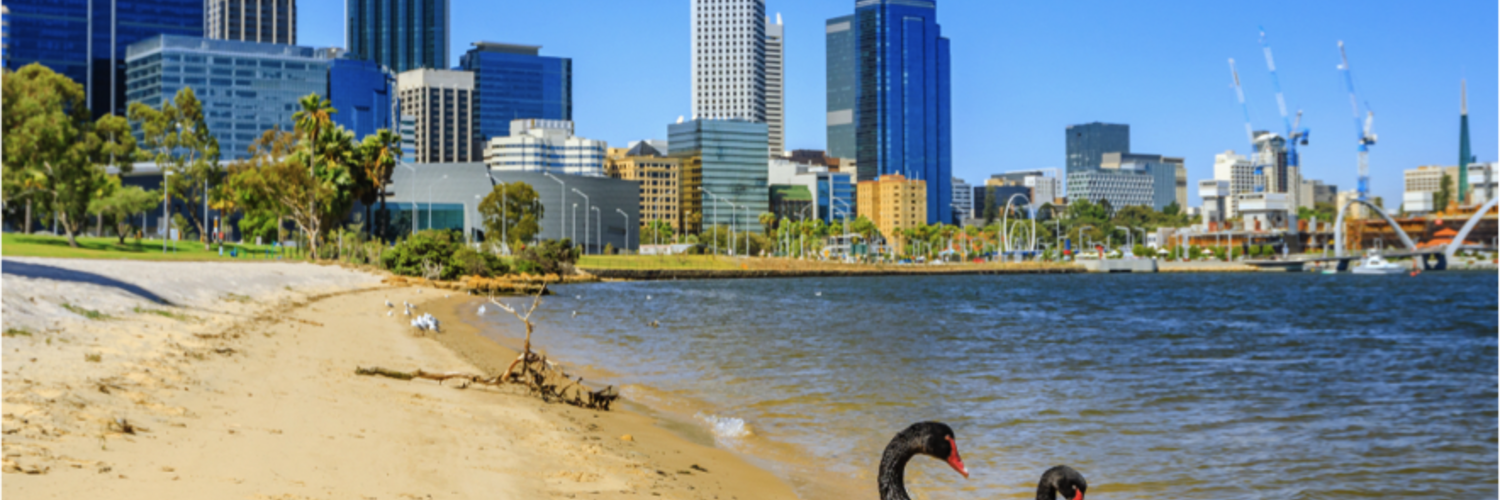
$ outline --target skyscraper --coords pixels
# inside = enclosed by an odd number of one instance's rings
[[[444,69],[449,68],[450,0],[346,0],[347,30],[347,46],[352,57],[374,61],[399,73],[419,68]]]
[[[785,94],[784,61],[784,31],[779,12],[773,25],[767,18],[766,53],[766,120],[769,132],[769,146],[772,155],[779,156],[784,154],[785,144],[784,99]]]
[[[111,112],[123,116],[126,108],[126,87],[125,58],[127,45],[162,34],[202,37],[204,25],[204,0],[9,0],[4,3],[10,11],[10,28],[6,67],[14,70],[31,63],[39,63],[83,85],[90,108],[96,117]]]
[[[856,6],[855,16],[858,96],[855,116],[858,180],[867,182],[886,175],[898,174],[909,180],[925,182],[928,223],[951,221],[951,135],[949,41],[942,37],[937,23],[935,2],[931,0],[862,0]]]
[[[680,204],[684,213],[681,217],[686,227],[694,232],[720,225],[756,233],[763,230],[756,217],[769,209],[768,186],[768,142],[766,124],[740,120],[704,120],[700,119],[669,125],[669,156],[682,160],[682,174]]]
[[[691,0],[691,86],[693,98],[693,114],[695,119],[716,120],[739,119],[759,123],[766,123],[766,36],[764,0]]]
[[[1086,124],[1067,126],[1066,131],[1066,170],[1068,174],[1080,171],[1100,168],[1103,154],[1113,152],[1130,154],[1129,125],[1094,122]]]
[[[205,35],[211,39],[231,40],[296,45],[296,0],[206,0]]]
[[[474,119],[473,109],[474,74],[466,71],[429,69],[421,68],[397,74],[397,80],[400,114],[415,117],[415,163],[457,163],[478,161],[472,127]]]
[[[1460,147],[1458,169],[1458,202],[1460,206],[1468,202],[1469,183],[1468,172],[1468,166],[1474,159],[1470,147],[1466,92],[1466,80],[1461,80],[1461,114]]]
[[[360,140],[382,128],[395,131],[393,120],[393,96],[395,92],[395,75],[372,61],[342,58],[329,61],[328,89],[327,94],[332,105],[338,112],[332,115],[332,120],[355,134],[356,139]]]
[[[492,138],[510,136],[512,121],[530,119],[572,121],[572,59],[539,55],[540,46],[515,45],[490,42],[476,42],[474,47],[461,56],[460,67],[475,74],[475,118],[476,146],[483,148]]]
[[[856,159],[854,111],[858,99],[855,31],[853,25],[855,18],[852,14],[826,20],[825,26],[825,55],[827,155],[838,158]]]

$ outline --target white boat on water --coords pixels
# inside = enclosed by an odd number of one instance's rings
[[[1362,260],[1361,265],[1352,269],[1352,274],[1378,275],[1401,274],[1408,272],[1408,269],[1404,266],[1387,261],[1379,255],[1374,253],[1370,253]]]

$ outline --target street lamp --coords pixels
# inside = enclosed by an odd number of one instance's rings
[[[617,208],[616,212],[622,215],[625,219],[625,233],[626,231],[625,248],[628,250],[629,237],[630,233],[630,220],[628,215],[622,210]]]
[[[716,224],[719,220],[717,216],[717,208],[719,201],[719,197],[707,189],[701,189],[702,192],[711,196],[714,200],[714,221]],[[715,234],[713,238],[713,252],[716,256],[718,252],[717,247],[717,234]],[[717,233],[716,229],[714,233]]]
[[[736,233],[735,229],[737,218],[735,215],[738,206],[731,201],[725,200],[726,203],[730,205],[730,214],[731,221],[728,243],[730,253],[734,253],[735,249],[734,241]]]
[[[505,254],[509,255],[507,232],[507,226],[509,225],[508,216],[507,186],[505,182],[501,181],[495,181],[501,186],[502,200],[502,219],[501,223],[502,235],[501,247]]]
[[[584,253],[588,254],[589,242],[589,236],[587,233],[587,227],[589,224],[589,214],[590,204],[588,195],[587,195],[576,188],[571,189],[571,191],[579,195],[584,197],[585,201],[584,205],[585,209],[584,240],[585,238]]]
[[[544,172],[543,175],[548,178],[557,182],[561,185],[560,192],[560,204],[559,208],[567,208],[566,198],[567,190],[565,182],[558,178],[547,172]],[[567,235],[566,226],[566,217],[559,217],[560,226],[558,236],[559,240]],[[576,215],[574,221],[576,226]]]
[[[432,187],[449,177],[447,175],[443,175],[438,181],[434,181],[433,183],[429,185],[429,192],[428,215],[429,222],[428,229],[433,229],[432,216],[433,209],[432,196]]]
[[[167,253],[167,241],[170,235],[170,191],[168,187],[168,178],[171,174],[171,171],[159,165],[163,173],[163,177],[162,190],[165,196],[165,201],[163,205],[164,215],[161,231],[163,236],[163,253]]]
[[[578,205],[575,201],[572,205],[573,234],[571,236],[575,244],[577,241],[577,230],[576,217],[577,213],[576,210]]]
[[[600,215],[600,209],[596,205],[589,208],[591,208],[598,217],[596,217],[596,233],[595,244],[600,247],[598,254],[603,254],[602,227],[602,215]],[[586,210],[586,222],[588,219],[588,215]]]

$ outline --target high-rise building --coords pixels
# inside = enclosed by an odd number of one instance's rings
[[[1213,179],[1199,181],[1199,189],[1200,197],[1203,201],[1202,210],[1202,219],[1205,224],[1222,224],[1228,220],[1227,208],[1230,196],[1228,181]]]
[[[1066,178],[1069,201],[1086,200],[1098,204],[1107,200],[1112,208],[1117,209],[1132,205],[1156,206],[1155,179],[1151,170],[1136,168],[1131,166],[1114,169],[1102,169],[1082,170],[1069,173]]]
[[[904,239],[901,235],[903,230],[929,223],[929,215],[926,210],[929,205],[926,195],[929,191],[924,181],[906,178],[899,174],[887,174],[873,180],[858,182],[858,214],[870,220],[887,240],[900,244]]]
[[[762,228],[758,221],[759,214],[768,211],[768,137],[766,124],[739,120],[709,120],[697,119],[669,125],[669,156],[682,159],[681,189],[682,219],[690,232],[699,232],[704,227],[731,226],[758,233]]]
[[[956,222],[951,223],[955,225],[961,225],[964,218],[973,217],[973,211],[974,207],[973,203],[972,186],[955,176],[952,180],[953,192],[952,204],[953,210],[953,216]]]
[[[408,163],[414,162],[416,157],[416,117],[411,115],[404,114],[400,114],[398,120],[398,129],[401,139],[401,161]]]
[[[1466,79],[1461,81],[1461,110],[1460,139],[1457,186],[1458,194],[1457,202],[1461,207],[1468,203],[1468,196],[1470,189],[1469,171],[1468,166],[1474,159],[1470,149],[1468,116],[1467,112]]]
[[[1456,203],[1458,199],[1457,181],[1461,170],[1459,167],[1446,166],[1419,166],[1419,168],[1404,170],[1404,178],[1403,209],[1409,212],[1429,212],[1446,210],[1447,206],[1439,206],[1436,196],[1444,187],[1445,179],[1450,196],[1449,201]]]
[[[675,232],[682,232],[681,208],[679,202],[681,161],[677,158],[671,158],[645,141],[639,141],[630,148],[611,155],[605,162],[605,173],[612,178],[633,181],[639,183],[640,197],[640,215],[639,226],[643,228],[654,221],[667,223]]]
[[[126,115],[126,48],[139,41],[160,35],[202,37],[204,32],[204,0],[7,0],[4,5],[10,10],[10,44],[6,51],[6,67],[13,70],[32,63],[39,63],[83,85],[90,109],[96,117],[110,112],[122,116]]]
[[[922,181],[926,189],[927,223],[951,221],[951,132],[949,39],[942,37],[936,17],[936,3],[931,0],[864,0],[857,3],[855,14],[858,96],[855,116],[858,177],[861,181],[875,180],[879,176],[898,174],[909,180]]]
[[[1226,208],[1225,220],[1231,220],[1237,216],[1237,196],[1241,194],[1253,193],[1256,181],[1254,173],[1254,168],[1249,158],[1237,154],[1232,150],[1228,150],[1215,156],[1214,173],[1214,179],[1229,182],[1229,201]]]
[[[771,155],[782,156],[785,151],[785,119],[784,108],[785,98],[784,29],[779,12],[773,25],[767,18],[765,43],[766,51],[765,61],[766,73],[766,115]]]
[[[200,37],[161,35],[134,43],[127,48],[125,60],[129,75],[127,99],[129,103],[139,102],[156,108],[185,87],[191,87],[201,103],[206,124],[218,142],[222,158],[227,160],[247,158],[249,146],[265,131],[277,127],[291,131],[298,99],[309,94],[325,96],[328,90],[328,60],[312,48],[277,44],[204,39]]]
[[[486,144],[491,138],[509,136],[513,120],[530,119],[572,121],[572,60],[567,58],[539,56],[540,46],[515,45],[490,42],[478,42],[460,58],[460,68],[474,73],[475,85],[475,131],[478,135],[476,144]]]
[[[574,135],[574,125],[572,121],[562,120],[521,119],[512,121],[508,135],[493,137],[487,142],[484,152],[484,161],[492,170],[528,172],[544,172],[579,176],[600,177],[605,175],[604,164],[607,145],[604,141],[585,139]]]
[[[420,68],[437,69],[449,69],[450,25],[450,0],[345,0],[347,47],[352,57],[373,61],[398,73]]]
[[[1163,157],[1163,162],[1171,165],[1174,171],[1175,185],[1175,194],[1174,198],[1179,210],[1185,210],[1188,206],[1188,182],[1187,171],[1185,167],[1185,158],[1177,157]]]
[[[457,163],[478,161],[472,128],[474,113],[474,74],[466,71],[427,69],[415,69],[397,74],[397,86],[401,114],[415,117],[415,163]]]
[[[1184,170],[1181,158],[1170,158],[1159,155],[1110,152],[1103,155],[1098,171],[1079,171],[1079,175],[1099,173],[1088,178],[1089,182],[1080,181],[1078,185],[1085,189],[1095,189],[1095,191],[1074,193],[1082,199],[1086,198],[1096,202],[1106,198],[1115,207],[1134,205],[1147,205],[1158,211],[1179,200],[1178,187],[1179,170]],[[1135,180],[1108,176],[1112,173],[1122,173],[1128,171],[1147,174],[1151,178],[1147,193],[1140,193],[1123,191],[1141,187]],[[1145,204],[1134,201],[1142,198],[1149,200]],[[1102,193],[1096,190],[1102,187],[1108,191]],[[1181,174],[1185,185],[1185,169]],[[1070,194],[1073,183],[1070,175]]]
[[[339,111],[331,116],[333,121],[354,133],[358,141],[380,129],[394,130],[393,115],[393,95],[395,91],[395,74],[371,61],[345,58],[336,58],[329,61],[328,90],[327,95],[333,108]]]
[[[764,0],[691,0],[691,83],[694,119],[711,120],[727,120],[736,119],[765,124],[767,118],[766,101],[766,20]]]
[[[1057,175],[1057,168],[1017,171],[993,175],[986,185],[1013,186],[1019,185],[1028,188],[1027,197],[1038,206],[1045,203],[1056,203],[1057,199],[1062,197],[1062,182]]]
[[[1104,153],[1116,152],[1130,154],[1130,136],[1129,125],[1094,122],[1086,124],[1067,126],[1066,131],[1066,171],[1070,176],[1073,172],[1100,168]]]
[[[848,15],[828,19],[825,23],[825,57],[827,154],[832,157],[852,159],[856,158],[854,111],[858,96],[857,80],[858,76],[855,31],[853,27],[855,16]]]
[[[0,67],[9,67],[9,42],[10,38],[9,19],[9,12],[8,7],[0,4]]]
[[[1467,177],[1470,183],[1470,190],[1467,198],[1471,205],[1482,205],[1497,196],[1497,173],[1496,169],[1497,163],[1490,162],[1488,163],[1470,163],[1467,168]]]
[[[205,36],[210,39],[246,41],[264,43],[296,45],[296,0],[205,0]]]

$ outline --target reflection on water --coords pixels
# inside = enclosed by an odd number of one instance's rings
[[[607,370],[627,396],[720,433],[722,445],[790,465],[777,468],[808,496],[825,496],[809,479],[832,476],[874,497],[874,469],[886,440],[910,422],[935,418],[953,425],[974,478],[966,482],[935,461],[913,461],[912,487],[938,498],[1026,498],[1044,469],[1068,463],[1083,472],[1099,498],[1493,498],[1497,492],[1497,283],[1494,274],[1428,273],[1417,278],[1278,274],[1110,276],[957,276],[623,283],[560,286],[539,312],[537,342],[562,359]]]

